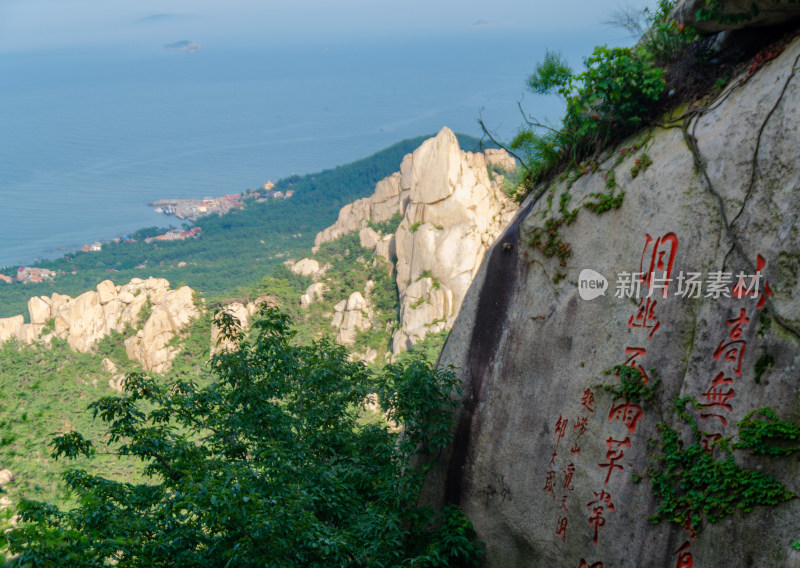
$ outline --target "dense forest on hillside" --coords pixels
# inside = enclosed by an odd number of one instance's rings
[[[279,199],[261,203],[249,201],[245,209],[201,218],[192,225],[203,228],[200,238],[182,241],[143,243],[143,237],[159,232],[150,227],[132,235],[139,240],[134,243],[105,243],[102,251],[71,253],[57,260],[40,262],[37,266],[60,272],[56,279],[50,282],[7,285],[0,283],[0,318],[27,313],[26,304],[30,296],[60,293],[75,296],[94,288],[101,280],[110,279],[121,285],[136,277],[145,278],[150,276],[167,278],[173,285],[186,284],[199,291],[208,299],[248,294],[270,270],[292,256],[305,254],[312,245],[316,233],[334,222],[341,206],[371,194],[379,180],[398,170],[404,155],[411,152],[430,136],[422,136],[400,142],[364,159],[321,172],[301,176],[295,175],[277,182],[275,190],[295,190],[292,199]],[[463,150],[476,151],[483,149],[480,140],[464,135],[457,135]],[[9,267],[3,273],[14,274],[17,267]]]

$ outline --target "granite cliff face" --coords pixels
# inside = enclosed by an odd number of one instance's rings
[[[486,546],[485,567],[502,567],[779,567],[800,565],[800,557],[791,545],[800,538],[800,500],[775,496],[774,505],[737,508],[736,503],[754,490],[748,479],[763,489],[768,474],[794,494],[800,494],[800,468],[797,459],[734,449],[743,440],[748,418],[764,425],[776,422],[766,414],[749,414],[769,406],[780,420],[800,424],[800,163],[797,152],[800,128],[800,40],[794,39],[781,54],[755,72],[734,79],[719,98],[665,127],[642,133],[612,151],[595,172],[552,184],[538,200],[532,196],[489,252],[467,294],[439,362],[456,366],[463,383],[463,407],[458,417],[454,443],[429,476],[426,492],[432,504],[457,503],[464,509]],[[584,206],[598,201],[612,172],[617,183],[612,195],[625,194],[621,206],[598,214]],[[656,396],[649,402],[619,388],[625,371],[644,378]],[[763,438],[754,447],[779,451],[797,449],[797,440],[768,429],[774,437]],[[656,524],[648,522],[666,503],[656,494],[670,486],[681,503]],[[577,209],[575,221],[548,235],[545,224]],[[548,238],[568,246],[563,267],[558,256],[546,256]],[[712,524],[708,519],[732,502],[734,513]],[[728,464],[726,472],[705,461],[710,457]],[[670,431],[677,432],[678,445],[665,445]],[[671,458],[672,476],[662,476]],[[701,503],[713,503],[709,511],[700,511]]]
[[[445,128],[403,159],[399,171],[376,184],[375,194],[343,207],[336,223],[318,234],[315,240],[316,246],[357,230],[361,246],[375,251],[377,256],[393,262],[400,299],[400,327],[393,336],[393,353],[399,353],[423,338],[426,334],[450,328],[468,287],[477,270],[486,251],[516,210],[516,206],[501,190],[502,177],[500,173],[490,174],[489,166],[508,171],[515,167],[514,159],[502,150],[488,150],[485,154],[462,151],[451,129]],[[362,297],[363,306],[353,311],[348,306],[356,303],[352,295],[336,312],[333,323],[339,330],[339,342],[351,344],[355,333],[369,328],[369,299]],[[390,220],[397,213],[403,217],[395,234],[382,235],[368,225]],[[303,299],[304,305],[323,293],[321,288],[309,289]],[[296,271],[311,266],[312,259],[303,259],[291,268]]]
[[[0,343],[12,338],[28,344],[38,341],[47,343],[54,338],[65,339],[72,350],[88,353],[96,343],[113,331],[122,332],[129,326],[137,326],[143,313],[147,316],[142,328],[136,335],[125,340],[125,348],[129,357],[141,363],[146,371],[163,372],[167,370],[177,351],[166,344],[199,313],[193,302],[192,290],[186,286],[172,291],[167,280],[159,278],[135,279],[124,285],[116,287],[111,280],[102,281],[94,291],[88,291],[75,298],[55,293],[51,296],[32,297],[27,304],[31,323],[25,323],[22,315],[0,319]]]

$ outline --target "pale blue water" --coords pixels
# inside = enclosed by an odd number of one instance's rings
[[[0,266],[56,256],[92,241],[112,238],[145,226],[167,226],[174,219],[155,214],[145,204],[163,197],[191,198],[237,192],[295,173],[304,174],[362,158],[402,139],[437,131],[444,126],[480,137],[476,118],[480,115],[505,138],[511,137],[521,119],[516,104],[524,89],[524,78],[546,47],[563,46],[576,64],[598,39],[584,33],[575,38],[507,37],[498,34],[492,42],[475,43],[469,37],[418,41],[397,45],[221,49],[206,45],[201,53],[189,54],[158,50],[46,52],[0,55]],[[524,102],[532,112],[556,117],[560,111],[557,101],[536,101],[529,94]]]

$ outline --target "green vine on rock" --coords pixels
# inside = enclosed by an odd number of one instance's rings
[[[686,402],[697,403],[690,397],[676,399],[675,409],[692,426],[695,442],[687,446],[678,432],[665,422],[657,425],[661,440],[650,440],[656,451],[648,471],[654,493],[659,502],[656,512],[649,520],[655,524],[665,520],[683,527],[694,537],[701,529],[704,522],[714,523],[738,511],[748,512],[757,506],[773,506],[796,497],[777,480],[758,471],[747,470],[734,461],[728,439],[719,439],[713,444],[725,454],[724,459],[715,459],[713,452],[701,443],[701,434],[696,423],[685,410]],[[737,443],[733,447],[765,448],[757,433],[768,431],[772,422],[757,421],[764,425],[745,426],[753,435],[745,447]],[[788,432],[781,431],[783,435],[800,434],[800,429]]]
[[[800,425],[785,421],[779,419],[775,411],[768,406],[748,413],[738,425],[739,433],[739,441],[732,445],[734,449],[746,449],[752,454],[757,454],[777,456],[785,456],[800,451]]]
[[[648,382],[642,370],[636,367],[625,365],[616,365],[611,369],[602,372],[606,375],[614,374],[618,377],[620,381],[618,385],[599,385],[606,391],[610,393],[616,398],[623,398],[632,402],[650,403],[654,400],[657,387],[660,383],[660,379],[656,377],[651,381]]]

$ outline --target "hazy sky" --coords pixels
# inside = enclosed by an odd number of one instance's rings
[[[104,46],[158,46],[184,39],[196,42],[203,46],[283,43],[293,45],[411,39],[416,36],[435,36],[470,35],[478,40],[500,30],[516,33],[547,34],[585,30],[597,33],[609,16],[625,0],[560,0],[555,2],[508,0],[282,0],[128,0],[0,0],[0,52],[15,52],[56,48]],[[609,43],[624,37],[624,32],[608,28]]]

